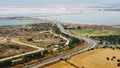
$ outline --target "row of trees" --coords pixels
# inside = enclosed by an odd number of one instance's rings
[[[38,52],[30,54],[24,56],[22,60],[18,61],[13,63],[11,58],[11,60],[8,60],[0,62],[0,68],[4,68],[12,66],[19,64],[22,64],[32,60],[43,58],[44,56],[50,53],[48,50],[44,50],[43,52]]]
[[[108,45],[120,45],[120,36],[115,36],[109,35],[111,36],[95,36],[90,38],[92,38],[99,41],[100,44],[104,44],[104,43]]]
[[[10,66],[12,66],[12,60],[8,60],[0,62],[0,68],[4,68]]]
[[[69,49],[71,49],[75,47],[77,45],[81,43],[81,42],[78,38],[72,37],[70,42],[68,46],[69,46]]]
[[[44,52],[38,52],[24,56],[23,60],[22,60],[16,63],[21,64],[22,64],[32,60],[39,59],[45,57],[46,54],[47,56],[50,52],[47,50],[42,51]]]

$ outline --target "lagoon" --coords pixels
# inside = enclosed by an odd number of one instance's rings
[[[11,25],[19,25],[28,24],[29,22],[17,20],[0,20],[0,26],[4,26]]]

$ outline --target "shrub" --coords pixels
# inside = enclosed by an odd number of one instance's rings
[[[106,57],[107,60],[110,60],[109,57]]]
[[[120,59],[117,59],[117,62],[120,62]]]
[[[120,63],[118,63],[117,66],[120,67]]]
[[[115,59],[117,57],[113,56],[112,58]]]

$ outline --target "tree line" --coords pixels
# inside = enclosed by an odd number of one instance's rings
[[[91,38],[95,39],[95,40],[99,41],[99,44],[104,44],[105,43],[107,45],[120,45],[120,36],[117,36],[113,35],[115,36],[111,35],[109,36],[92,36]]]

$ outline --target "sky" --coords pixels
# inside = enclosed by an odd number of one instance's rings
[[[87,11],[89,10],[88,7],[92,7],[94,9],[93,7],[98,7],[96,8],[100,7],[100,8],[102,7],[107,8],[105,7],[110,8],[112,7],[113,8],[115,7],[120,8],[120,0],[0,0],[0,14],[22,14],[22,13],[26,14],[31,13],[56,13],[54,14],[59,13],[71,13],[75,12],[73,13],[77,12],[76,13],[80,12],[81,9],[83,12],[83,9],[80,8],[86,8],[87,8]],[[85,11],[86,9],[84,9]]]
[[[55,7],[66,6],[70,6],[85,5],[90,5],[88,4],[93,5],[104,5],[115,6],[119,6],[120,4],[120,0],[0,0],[0,7],[4,7],[2,6],[7,7],[53,7],[57,6]]]

